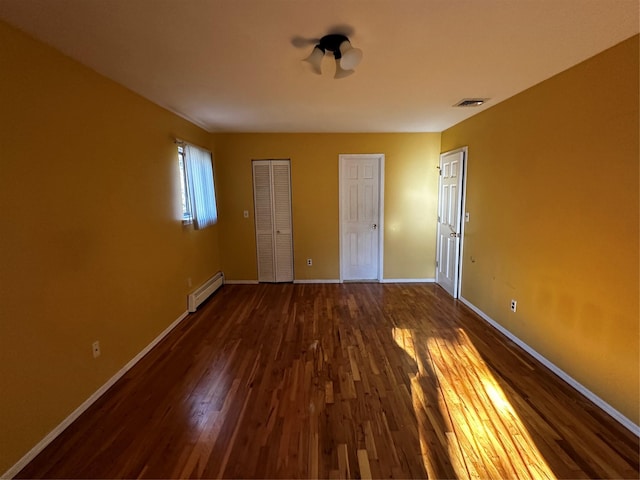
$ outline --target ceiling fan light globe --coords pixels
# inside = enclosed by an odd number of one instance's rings
[[[339,79],[344,78],[356,72],[352,69],[346,69],[342,68],[340,59],[336,59],[336,69],[334,77],[334,79]]]
[[[362,50],[352,47],[349,41],[344,41],[340,46],[340,55],[341,53],[340,63],[341,67],[346,70],[351,70],[355,68],[361,61],[363,56]]]
[[[308,57],[303,60],[309,63],[315,73],[320,74],[322,73],[321,66],[322,62],[325,52],[317,46],[315,46],[312,52]]]

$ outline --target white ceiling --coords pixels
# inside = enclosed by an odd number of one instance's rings
[[[634,35],[639,31],[639,0],[108,0],[0,0],[0,17],[117,82],[210,131],[275,132],[439,132]],[[303,60],[312,50],[313,40],[336,30],[348,34],[353,45],[363,50],[364,56],[354,75],[338,80],[333,79],[333,59],[325,56],[322,76],[314,74]],[[467,97],[491,98],[485,106],[463,109],[451,106]]]

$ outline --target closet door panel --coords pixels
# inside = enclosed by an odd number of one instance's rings
[[[290,282],[294,280],[293,265],[293,248],[291,210],[291,197],[290,164],[289,160],[265,160],[253,162],[255,214],[258,268],[258,282]]]
[[[275,228],[276,232],[275,241],[276,282],[288,282],[293,281],[293,260],[291,214],[290,166],[289,161],[272,161],[273,208]]]
[[[271,168],[269,162],[253,162],[254,200],[256,233],[258,277],[259,282],[275,282],[275,259],[273,253],[274,247],[273,230],[273,220],[271,185]]]

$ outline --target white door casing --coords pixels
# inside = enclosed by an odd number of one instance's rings
[[[339,155],[340,187],[340,269],[341,281],[360,280],[382,280],[382,246],[383,218],[382,214],[383,190],[384,154],[368,154],[364,155]]]
[[[460,259],[462,239],[462,214],[466,153],[466,148],[440,154],[440,168],[438,212],[436,273],[436,282],[455,298],[459,297],[460,271]]]
[[[293,255],[291,209],[290,160],[253,160],[254,200],[258,274],[258,282],[293,282]]]

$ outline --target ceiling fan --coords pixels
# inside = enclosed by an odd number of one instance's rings
[[[330,33],[318,39],[306,39],[299,37],[293,38],[292,43],[296,46],[305,46],[309,44],[315,44],[311,54],[303,60],[309,63],[315,73],[322,74],[322,60],[327,52],[332,53],[335,59],[336,67],[334,78],[338,79],[343,78],[355,73],[355,67],[361,62],[363,54],[362,50],[353,47],[347,35],[353,32],[353,28],[346,26],[342,26],[331,29]]]

